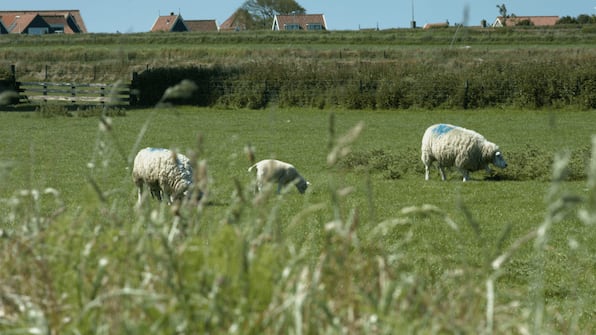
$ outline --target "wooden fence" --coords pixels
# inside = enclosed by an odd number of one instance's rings
[[[137,90],[135,88],[138,73],[134,72],[132,81],[126,84],[78,83],[35,82],[25,82],[17,81],[16,76],[16,66],[11,64],[12,84],[7,85],[11,87],[19,94],[19,103],[29,103],[50,102],[63,103],[77,105],[102,105],[107,104],[117,106],[133,106],[137,104],[138,100]]]
[[[131,85],[117,85],[93,83],[63,83],[41,82],[17,82],[16,84],[20,97],[20,102],[27,103],[49,102],[50,101],[81,105],[100,105],[105,104],[121,106],[126,105],[134,105],[136,101],[136,96],[131,91]]]

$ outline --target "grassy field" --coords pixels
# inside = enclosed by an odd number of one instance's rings
[[[594,334],[596,314],[596,161],[592,141],[596,121],[591,94],[591,69],[596,29],[588,25],[552,28],[397,30],[302,34],[269,32],[164,34],[92,34],[52,36],[0,35],[0,78],[9,75],[10,65],[16,65],[17,79],[77,82],[128,82],[133,71],[164,67],[253,65],[255,78],[245,79],[251,87],[269,66],[286,75],[291,82],[308,69],[328,80],[353,71],[373,80],[398,66],[415,67],[414,76],[430,75],[431,82],[453,88],[454,76],[477,64],[492,81],[478,77],[477,93],[508,90],[500,81],[514,71],[520,88],[509,101],[494,103],[495,108],[459,110],[456,104],[430,110],[418,102],[400,109],[338,108],[333,102],[314,108],[281,108],[281,98],[260,109],[190,107],[119,110],[104,114],[101,108],[73,111],[60,106],[42,105],[34,112],[1,112],[0,120],[0,334],[44,333],[215,334]],[[500,146],[510,166],[489,177],[480,171],[466,184],[455,171],[442,183],[436,170],[427,182],[419,155],[423,129],[440,121],[475,129]],[[199,205],[168,206],[149,199],[138,209],[130,168],[135,152],[147,146],[172,148],[195,158],[206,170],[198,179],[207,195]],[[312,184],[303,196],[293,188],[279,195],[269,192],[256,196],[247,148],[253,150],[257,160],[271,157],[292,162]],[[520,103],[514,99],[545,99],[554,93],[550,104]],[[316,87],[331,101],[333,92]],[[309,85],[291,91],[300,95]]]
[[[0,113],[0,264],[0,331],[10,333],[201,333],[278,334],[360,333],[383,334],[406,333],[593,334],[596,312],[595,221],[596,173],[588,173],[596,115],[592,111],[456,110],[375,111],[288,109],[243,110],[186,108],[132,110],[101,123],[98,115],[80,113],[70,117],[14,112]],[[135,210],[136,193],[130,177],[130,163],[137,150],[146,146],[174,148],[185,154],[197,154],[207,165],[207,198],[199,207],[182,206],[176,216],[172,208],[150,200]],[[430,181],[425,181],[419,155],[420,138],[426,126],[443,121],[475,129],[501,146],[510,166],[490,178],[479,172],[465,185],[454,171],[444,183],[435,170]],[[267,193],[255,198],[246,147],[254,148],[257,160],[271,157],[292,162],[312,184],[304,196],[292,189],[281,195]],[[568,158],[567,175],[551,172]],[[337,161],[328,162],[330,152],[342,153]]]

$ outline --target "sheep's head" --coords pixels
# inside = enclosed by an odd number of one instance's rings
[[[301,194],[305,193],[305,192],[307,188],[310,183],[308,182],[303,178],[299,178],[299,179],[296,184],[296,187]]]
[[[483,152],[482,152],[484,160],[491,163],[496,166],[500,168],[507,168],[507,163],[502,154],[498,146],[491,142],[485,141],[483,148]]]
[[[496,151],[494,155],[493,162],[494,165],[500,168],[505,168],[507,167],[507,163],[502,154],[501,151]]]

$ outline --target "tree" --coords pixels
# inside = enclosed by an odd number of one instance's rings
[[[304,14],[306,10],[294,0],[246,0],[241,8],[250,14],[255,27],[265,28],[271,25],[275,15]]]
[[[556,23],[557,24],[576,24],[578,23],[577,19],[570,16],[563,16],[565,17],[561,17]]]
[[[587,24],[591,23],[591,19],[589,15],[585,14],[582,14],[577,17],[578,24]]]
[[[504,27],[506,25],[507,13],[507,9],[505,4],[500,4],[502,5],[496,5],[496,6],[499,10],[500,15],[503,19],[503,23]]]
[[[560,18],[557,22],[557,24],[582,24],[580,25],[588,24],[592,24],[596,23],[596,15],[580,14],[577,18],[569,16],[567,16]]]

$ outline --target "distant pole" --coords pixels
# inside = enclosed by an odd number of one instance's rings
[[[414,16],[414,0],[411,0],[411,20],[410,24],[411,28],[416,28],[416,22]]]

